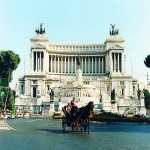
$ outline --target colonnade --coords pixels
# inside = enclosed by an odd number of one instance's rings
[[[77,63],[77,56],[70,56],[54,55],[49,55],[49,72],[52,73],[74,73],[76,72],[78,68]],[[106,71],[106,61],[105,56],[101,55],[102,56],[80,56],[80,67],[83,73],[105,73]]]
[[[36,51],[38,52],[33,52],[32,55],[32,70],[35,71],[43,71],[44,63],[44,52]]]
[[[115,54],[113,51],[111,58],[112,56],[112,65],[111,63],[112,67],[112,71],[115,72],[122,72],[123,71],[123,67],[122,69],[123,65],[122,62],[123,64],[123,57],[122,53],[117,52],[119,53],[116,52]]]

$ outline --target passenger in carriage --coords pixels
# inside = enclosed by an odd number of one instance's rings
[[[68,114],[70,114],[71,108],[71,104],[69,102],[66,108],[66,112],[67,110]]]

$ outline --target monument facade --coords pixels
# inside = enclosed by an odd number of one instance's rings
[[[30,38],[31,43],[30,56],[30,72],[25,74],[19,78],[19,83],[16,87],[16,93],[15,104],[18,112],[27,109],[34,113],[39,113],[41,110],[45,113],[49,114],[52,109],[55,111],[60,111],[62,107],[71,101],[74,96],[77,102],[77,106],[80,107],[86,105],[89,101],[93,101],[95,105],[95,110],[99,110],[103,109],[104,111],[116,113],[121,114],[127,114],[131,113],[136,114],[145,114],[146,112],[145,107],[143,103],[144,99],[137,99],[138,82],[132,76],[127,74],[125,66],[126,62],[126,58],[124,52],[124,39],[119,36],[119,30],[115,29],[115,25],[111,25],[110,34],[102,44],[58,44],[52,43],[49,39],[45,34],[45,29],[43,29],[43,24],[40,24],[40,28],[36,30],[36,35]],[[112,91],[114,95],[111,95]]]

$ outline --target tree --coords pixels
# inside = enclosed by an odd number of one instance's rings
[[[16,70],[20,62],[20,58],[19,55],[14,53],[14,52],[10,50],[4,51],[6,50],[1,50],[0,53],[0,79],[2,78],[6,78],[8,79],[8,83],[9,83],[11,82],[13,78],[12,75],[13,75],[13,71]],[[6,110],[7,101],[8,101],[10,96],[9,94],[11,90],[10,91],[9,84],[8,85],[6,95],[4,106],[4,110]],[[10,109],[10,106],[9,107]]]
[[[146,109],[150,109],[150,94],[148,90],[147,89],[143,89],[144,96],[145,98],[144,99],[145,103],[145,107]]]
[[[4,50],[0,51],[0,78],[8,78],[8,82],[11,82],[13,78],[12,75],[13,75],[13,71],[16,70],[20,62],[20,58],[18,54],[15,54],[13,51],[9,50],[7,51]]]
[[[144,61],[145,66],[149,68],[150,68],[150,55],[147,55],[147,56]]]
[[[9,89],[9,92],[7,89],[7,87],[0,87],[0,93],[4,93],[5,93],[3,97],[2,94],[1,94],[0,99],[0,110],[3,110],[4,109],[6,100],[5,101],[6,97],[6,94],[8,91],[8,99],[6,105],[6,109],[11,110],[14,115],[15,111],[15,91],[11,89]]]
[[[137,91],[138,100],[139,98],[140,100],[141,92],[142,92],[139,88]]]

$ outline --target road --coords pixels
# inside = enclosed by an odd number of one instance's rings
[[[3,150],[61,150],[79,150],[77,149],[86,150],[142,150],[150,150],[150,141],[149,143],[150,135],[150,126],[145,124],[108,124],[90,123],[90,134],[86,133],[76,132],[71,132],[69,127],[65,133],[62,132],[61,127],[61,120],[53,120],[48,117],[31,117],[33,118],[19,119],[15,119],[5,120],[8,125],[8,129],[3,130],[2,128],[0,131],[0,149]]]

